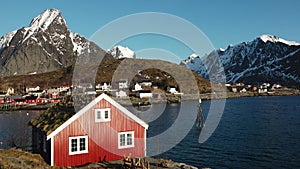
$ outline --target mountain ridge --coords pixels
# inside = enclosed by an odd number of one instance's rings
[[[225,49],[216,50],[206,55],[201,57],[195,54],[193,54],[189,57],[181,62],[180,64],[194,71],[199,75],[209,80],[208,72],[214,67],[215,59],[212,58],[219,58],[223,66],[227,84],[228,83],[232,83],[241,82],[250,84],[254,84],[267,82],[272,83],[279,83],[288,86],[300,86],[300,70],[298,65],[300,64],[300,44],[296,42],[284,40],[284,39],[271,35],[263,35],[249,42],[245,42],[235,45],[230,45]],[[216,78],[222,78],[217,76]]]

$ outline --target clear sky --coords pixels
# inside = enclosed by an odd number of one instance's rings
[[[192,23],[206,35],[210,40],[215,48],[225,48],[230,44],[237,44],[244,41],[250,41],[263,34],[272,34],[288,40],[300,42],[300,0],[250,0],[246,1],[240,0],[229,0],[225,1],[221,0],[148,0],[110,0],[104,1],[102,0],[70,1],[53,0],[49,1],[27,0],[11,0],[1,2],[0,31],[1,36],[9,32],[20,28],[24,26],[28,26],[32,18],[33,18],[48,8],[55,8],[61,10],[62,14],[71,30],[80,34],[87,38],[91,37],[97,30],[112,21],[120,17],[136,13],[145,12],[162,12],[178,16]],[[179,57],[186,58],[189,52],[178,52]],[[128,42],[127,46],[134,49],[136,46],[132,42]]]

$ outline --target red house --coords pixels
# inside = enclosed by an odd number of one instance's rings
[[[122,159],[124,155],[129,155],[130,153],[132,157],[137,157],[146,156],[146,131],[148,128],[148,124],[147,124],[111,98],[105,94],[102,94],[76,113],[50,133],[48,132],[47,136],[33,135],[33,144],[36,144],[41,151],[43,156],[46,157],[52,166],[68,167],[81,165],[93,162],[117,160]],[[39,138],[39,141],[34,141],[35,138]],[[43,128],[48,128],[44,126]]]

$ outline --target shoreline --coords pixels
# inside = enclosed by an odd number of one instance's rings
[[[276,90],[271,92],[260,93],[256,92],[245,92],[241,93],[237,92],[221,92],[207,93],[199,94],[201,100],[205,101],[223,99],[241,98],[244,97],[252,97],[267,96],[265,97],[272,96],[289,96],[300,95],[300,90],[296,89],[284,89],[280,90]],[[198,95],[184,95],[184,97],[179,96],[181,95],[166,94],[166,97],[161,99],[153,99],[155,98],[147,99],[141,99],[133,97],[119,98],[114,98],[117,102],[124,106],[137,106],[135,107],[144,106],[150,106],[151,104],[170,103],[179,103],[183,101],[184,100],[198,100]],[[51,103],[49,104],[27,105],[20,106],[12,105],[3,105],[5,104],[0,105],[0,113],[3,112],[7,111],[30,110],[46,110],[50,107],[54,105],[56,103]]]
[[[0,168],[36,168],[45,168],[49,169],[56,168],[65,168],[65,167],[61,167],[51,166],[45,162],[41,155],[29,152],[14,148],[2,149],[0,147]],[[150,168],[160,169],[169,168],[175,168],[194,169],[198,169],[197,167],[189,165],[185,163],[181,162],[176,162],[169,159],[156,158],[150,157],[141,157],[140,159],[142,163],[144,163],[145,166],[150,165]],[[124,167],[124,161],[122,160],[117,160],[115,161],[91,163],[84,165],[75,167],[70,167],[72,168],[77,169],[75,168],[81,169],[96,168],[119,169],[125,168]],[[130,158],[133,160],[137,161],[138,158]]]

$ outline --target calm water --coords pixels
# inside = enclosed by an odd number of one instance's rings
[[[220,169],[225,168],[243,168],[247,169],[252,168],[300,168],[300,96],[289,96],[287,97],[257,97],[233,99],[226,100],[225,110],[221,120],[216,130],[210,138],[203,144],[198,144],[198,139],[200,131],[193,127],[187,136],[176,146],[170,150],[164,153],[159,155],[159,157],[168,158],[175,161],[184,162],[199,167],[208,167]],[[149,137],[154,136],[167,129],[177,116],[176,112],[179,108],[179,105],[168,105],[164,114],[159,118],[151,123],[148,131]],[[211,103],[208,101],[202,103],[203,111],[207,112]]]
[[[0,148],[16,147],[20,147],[26,149],[30,149],[31,143],[31,128],[28,124],[30,120],[40,114],[41,111],[16,111],[8,112],[0,111],[0,142],[2,142],[2,145],[0,145]]]
[[[293,169],[300,168],[300,96],[289,96],[287,97],[257,97],[233,99],[226,100],[226,106],[221,120],[216,130],[210,138],[203,144],[198,143],[200,131],[193,126],[194,120],[181,120],[181,122],[187,126],[192,126],[192,128],[180,143],[168,151],[157,156],[182,162],[199,167],[209,167],[217,169],[234,168],[289,168]],[[29,120],[37,116],[41,112],[37,111],[18,111],[16,112],[0,112],[0,139],[3,143],[0,148],[6,148],[15,143],[18,147],[31,145],[31,129],[28,125]],[[180,104],[171,104],[167,105],[160,105],[150,107],[146,112],[157,112],[156,117],[148,116],[148,113],[140,113],[139,116],[150,120],[148,133],[148,137],[153,137],[167,130],[171,127],[178,117],[178,111],[181,107]],[[198,102],[188,102],[188,106],[183,110],[188,113],[194,113]],[[203,113],[207,113],[211,102],[207,101],[202,103]],[[168,145],[175,141],[168,137],[168,138],[156,141]],[[172,131],[174,136],[181,136],[182,132],[180,128],[175,131]],[[161,146],[154,150],[161,151]],[[148,147],[156,147],[156,145],[152,145]],[[160,113],[161,110],[165,110]]]

